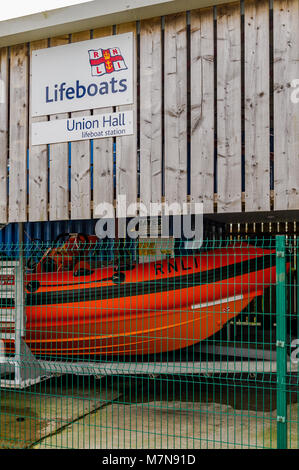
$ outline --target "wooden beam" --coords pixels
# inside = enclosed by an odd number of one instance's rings
[[[134,33],[134,86],[134,101],[133,105],[122,106],[117,108],[120,111],[133,110],[134,128],[134,134],[132,135],[119,137],[116,138],[116,198],[120,195],[125,195],[127,207],[131,204],[137,203],[137,50],[136,27],[136,23],[132,22],[117,26],[116,30],[117,34],[132,32]]]
[[[140,35],[140,163],[140,201],[148,207],[151,202],[161,202],[162,192],[162,66],[161,25],[161,17],[141,22]]]
[[[167,202],[172,203],[176,202],[181,203],[187,201],[187,24],[185,12],[165,17],[165,41],[164,64],[164,88],[165,130],[165,197]]]
[[[214,205],[213,201],[214,195],[214,27],[213,8],[201,10],[195,10],[191,12],[191,98],[191,202],[203,203],[203,209],[205,213],[213,212]]]
[[[69,219],[69,210],[68,206],[69,198],[68,168],[69,162],[68,147],[68,143],[59,143],[55,144],[51,144],[49,149],[50,159],[50,220],[65,220]],[[69,35],[64,35],[64,36],[52,38],[50,42],[51,47],[67,44],[69,43]],[[68,112],[55,115],[51,115],[49,120],[60,119],[65,119],[69,117]]]
[[[7,206],[8,202],[7,191],[7,171],[8,149],[8,104],[9,72],[8,49],[3,47],[0,51],[0,223],[7,223]]]
[[[9,156],[9,222],[24,222],[27,218],[26,210],[27,206],[27,158],[28,136],[28,57],[27,44],[22,44],[11,48],[10,61],[10,121]]]
[[[245,121],[245,173],[246,211],[266,211],[270,209],[270,92],[269,88],[270,82],[269,56],[270,52],[269,11],[269,0],[245,0],[245,7]]]
[[[291,100],[292,94],[295,90],[291,86],[292,79],[299,79],[299,4],[297,0],[274,0],[274,75],[274,179],[275,201],[274,206],[275,210],[290,209],[299,209],[299,104]]]
[[[31,139],[32,123],[47,121],[48,117],[46,116],[31,118],[31,103],[30,101],[29,120],[29,221],[44,221],[48,220],[48,145],[32,146],[31,143]],[[30,45],[30,50],[31,56],[35,50],[47,48],[48,46],[48,39],[32,42]],[[30,59],[30,70],[32,67],[32,62]],[[30,89],[30,94],[35,91]]]
[[[222,6],[217,9],[217,136],[218,140],[217,161],[218,212],[237,212],[241,211],[241,95],[241,44],[240,3]]]
[[[97,206],[102,203],[106,203],[113,204],[114,195],[113,176],[113,138],[108,138],[104,139],[95,139],[93,142],[93,216],[97,218]],[[93,31],[93,39],[113,35],[113,27],[110,26],[105,28],[98,28]],[[113,112],[113,107],[108,107],[109,108],[94,109],[92,114],[101,113],[109,113]]]
[[[90,166],[90,140],[71,142],[71,219],[91,219],[91,209],[90,205],[91,193]],[[84,41],[90,39],[90,30],[79,33],[72,34],[71,43]],[[90,116],[90,110],[80,111],[71,113],[71,117],[86,116]]]

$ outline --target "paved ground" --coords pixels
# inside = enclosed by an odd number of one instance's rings
[[[123,405],[113,404],[108,406],[79,420],[54,436],[48,437],[35,447],[40,448],[57,447],[88,448],[106,448],[111,449],[124,448],[128,449],[143,448],[171,449],[175,448],[188,449],[213,448],[243,448],[276,447],[276,434],[275,429],[276,413],[266,413],[235,410],[229,406],[213,403],[202,405],[187,402],[152,402],[148,404]],[[293,426],[291,437],[293,447],[297,448],[297,428]],[[298,416],[293,404],[292,414]]]
[[[17,448],[30,447],[41,440],[45,436],[53,435],[53,446],[57,447],[55,443],[55,433],[78,419],[111,402],[112,399],[118,396],[118,390],[114,390],[107,381],[103,381],[99,384],[93,380],[88,383],[88,379],[73,379],[69,378],[63,379],[57,378],[22,391],[0,390],[0,448]]]
[[[43,384],[24,391],[0,391],[0,447],[69,448],[216,448],[276,447],[276,412],[275,391],[253,385],[249,391],[248,383],[230,386],[212,383],[208,380],[191,383],[182,378],[169,377],[165,380],[145,378],[137,380],[133,379],[105,378],[98,380],[86,378],[68,377],[52,379]],[[297,448],[299,410],[297,403],[290,403],[288,407],[288,417],[292,422],[288,435],[291,446]],[[293,402],[297,401],[297,392],[290,394]]]

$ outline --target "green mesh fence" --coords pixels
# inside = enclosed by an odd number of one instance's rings
[[[297,267],[299,248],[296,238],[279,237],[267,239],[237,240],[205,240],[202,245],[170,240],[120,241],[102,242],[91,236],[63,235],[53,245],[34,242],[24,246],[1,246],[0,370],[1,374],[0,405],[0,446],[4,448],[155,448],[298,448],[298,371],[297,354],[299,287]]]

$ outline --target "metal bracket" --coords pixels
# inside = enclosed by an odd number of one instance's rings
[[[286,417],[284,416],[277,416],[277,422],[284,423],[286,422]]]
[[[285,256],[285,252],[283,251],[277,251],[277,257],[280,258],[284,258]]]
[[[285,348],[285,342],[280,340],[277,340],[276,342],[276,346],[280,348]]]

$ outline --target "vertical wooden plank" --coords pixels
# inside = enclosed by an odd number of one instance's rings
[[[91,215],[91,199],[90,164],[90,143],[89,139],[84,141],[72,142],[71,147],[71,219],[90,219]],[[71,38],[71,42],[79,42],[91,39],[90,38],[90,30],[83,32],[72,34]],[[90,110],[74,112],[70,115],[73,117],[84,116],[90,116]]]
[[[129,136],[116,137],[116,198],[120,195],[125,195],[127,208],[132,203],[136,203],[137,199],[137,49],[136,26],[136,22],[122,24],[117,26],[117,34],[132,32],[134,33],[134,78],[134,101],[133,105],[120,106],[116,109],[120,111],[133,110],[134,128],[134,134]]]
[[[191,12],[191,201],[196,202],[203,203],[203,209],[205,213],[212,213],[214,209],[214,30],[213,7],[208,9],[196,10]]]
[[[113,178],[113,138],[109,138],[105,139],[95,139],[93,143],[93,213],[95,217],[97,216],[96,212],[96,208],[98,204],[105,202],[113,204],[114,195]],[[98,28],[93,31],[93,37],[94,39],[113,35],[113,27],[110,26],[102,28]],[[108,107],[109,108],[94,109],[92,113],[109,113],[113,112],[113,107]]]
[[[27,218],[27,193],[26,189],[27,171],[27,166],[26,162],[27,158],[28,134],[28,62],[27,43],[11,47],[10,62],[10,125],[9,148],[9,222],[24,222]]]
[[[217,208],[218,212],[236,212],[241,211],[241,40],[240,17],[240,3],[235,4],[230,4],[223,6],[217,7],[217,135],[218,139],[217,160],[217,199],[218,203]]]
[[[50,220],[65,220],[69,218],[69,193],[68,186],[69,188],[68,179],[68,143],[58,143],[50,145],[49,151],[50,159],[50,174],[49,181],[50,193],[49,197],[50,203]],[[50,46],[53,47],[70,43],[69,42],[69,35],[64,35],[64,36],[52,38],[50,41]],[[65,119],[69,117],[68,112],[55,115],[51,115],[49,120],[60,119]]]
[[[162,192],[162,62],[161,39],[161,17],[148,20],[141,21],[140,37],[140,198],[141,202],[148,207],[151,202],[161,202]]]
[[[7,223],[7,205],[8,201],[7,194],[7,170],[8,148],[8,86],[9,74],[8,49],[3,47],[0,51],[0,223]]]
[[[165,44],[164,67],[164,91],[165,135],[165,200],[170,203],[176,202],[181,203],[187,200],[187,36],[186,13],[181,13],[165,17]]]
[[[299,4],[298,0],[275,0],[274,3],[274,185],[275,197],[274,208],[278,210],[299,208],[299,104],[291,101],[291,95],[294,90],[291,86],[292,79],[299,79]]]
[[[48,117],[46,116],[31,118],[31,105],[30,103],[29,124],[30,122],[29,131],[29,221],[46,221],[48,218],[48,145],[34,146],[31,145],[31,123],[47,121]],[[48,40],[44,39],[30,43],[30,54],[34,53],[35,50],[47,48],[48,46]],[[30,62],[30,71],[32,66],[32,62]],[[34,92],[34,90],[30,90],[30,92]]]
[[[251,211],[270,210],[270,127],[270,102],[269,87],[270,79],[269,56],[270,47],[269,40],[269,0],[245,0],[245,7],[245,121],[245,211]]]

